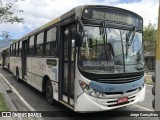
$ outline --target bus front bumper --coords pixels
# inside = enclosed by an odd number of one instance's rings
[[[126,106],[140,102],[144,100],[145,96],[145,90],[146,86],[144,84],[144,87],[138,92],[134,94],[128,95],[130,96],[125,96],[125,94],[122,96],[128,97],[128,102],[122,104],[118,104],[117,101],[120,97],[115,97],[118,95],[113,95],[113,98],[105,99],[100,99],[92,97],[85,93],[82,93],[77,99],[77,103],[75,109],[75,111],[80,112],[92,112],[105,111],[114,109]]]

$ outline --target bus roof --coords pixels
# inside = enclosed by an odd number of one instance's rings
[[[45,24],[38,28],[33,31],[32,31],[29,33],[25,35],[21,38],[19,40],[23,39],[35,33],[37,33],[37,32],[42,30],[57,23],[66,18],[70,16],[75,14],[76,13],[80,13],[80,10],[79,12],[77,11],[81,9],[81,12],[83,10],[84,6],[85,5],[82,6],[78,6],[65,13],[59,17],[56,18]]]

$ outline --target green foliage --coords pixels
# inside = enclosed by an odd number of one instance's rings
[[[19,10],[15,9],[15,4],[20,1],[24,1],[22,0],[15,0],[12,2],[6,3],[1,0],[0,1],[0,23],[13,23],[17,22],[18,23],[23,23],[24,21],[24,19],[19,17],[16,15],[14,14],[18,12],[23,12],[23,10]]]
[[[153,79],[146,79],[145,82],[147,84],[153,85],[154,84],[152,80]]]
[[[143,33],[143,37],[144,51],[144,55],[146,53],[155,54],[155,53],[156,47],[155,49],[157,36],[157,31],[154,24],[153,26],[150,22],[148,25],[144,27]]]
[[[6,31],[3,31],[1,35],[0,36],[0,37],[4,38],[8,38],[12,36],[8,34],[10,33]]]
[[[9,110],[5,101],[3,97],[2,93],[0,93],[0,111],[9,111]]]

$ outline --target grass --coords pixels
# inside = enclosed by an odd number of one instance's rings
[[[145,82],[147,84],[153,85],[154,84],[152,80],[153,79],[146,79]]]
[[[9,111],[9,110],[5,101],[3,97],[2,93],[0,93],[0,111]]]

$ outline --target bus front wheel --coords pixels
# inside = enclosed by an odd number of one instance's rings
[[[51,81],[49,80],[47,80],[46,87],[46,98],[49,104],[54,104],[53,94],[53,90]]]

